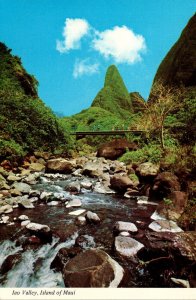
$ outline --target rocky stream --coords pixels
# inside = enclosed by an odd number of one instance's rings
[[[62,158],[53,159],[41,158],[32,158],[16,172],[9,172],[1,167],[0,216],[0,287],[191,287],[195,286],[195,262],[196,250],[195,239],[196,235],[194,231],[184,231],[175,223],[177,218],[183,208],[182,204],[185,194],[181,192],[176,177],[167,185],[176,201],[180,198],[180,205],[175,205],[175,210],[170,207],[166,209],[160,201],[156,201],[156,197],[151,199],[144,190],[143,177],[147,183],[148,190],[156,191],[161,174],[156,166],[151,164],[139,166],[136,173],[131,167],[117,161],[112,161],[92,156],[69,160]],[[129,175],[137,173],[138,177]]]

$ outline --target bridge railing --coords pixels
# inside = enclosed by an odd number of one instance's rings
[[[125,135],[130,133],[138,135],[145,133],[147,131],[141,130],[107,130],[103,131],[80,131],[70,132],[70,135],[75,135],[77,139],[80,139],[86,136],[86,135],[91,136],[105,135],[107,136],[118,135],[125,136]]]

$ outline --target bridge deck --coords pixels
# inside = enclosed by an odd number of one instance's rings
[[[146,132],[143,130],[111,130],[109,131],[82,131],[72,132],[69,134],[74,135],[78,138],[81,138],[86,136],[87,135],[91,136],[106,135],[122,135],[120,136],[125,135],[130,133],[137,134],[141,134]]]

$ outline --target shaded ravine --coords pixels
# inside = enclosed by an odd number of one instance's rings
[[[32,222],[44,224],[49,226],[53,233],[53,237],[52,242],[39,246],[27,246],[21,247],[19,241],[25,239],[26,233],[25,229],[21,228],[20,221],[11,226],[1,225],[0,260],[0,267],[8,256],[16,254],[16,261],[8,272],[1,274],[0,281],[0,287],[63,287],[64,285],[61,273],[51,270],[50,266],[56,255],[61,248],[71,248],[75,243],[77,236],[85,235],[85,241],[82,245],[83,249],[91,248],[99,248],[104,250],[122,265],[128,271],[126,287],[143,286],[150,286],[148,282],[144,282],[144,273],[142,269],[139,269],[137,274],[133,276],[132,271],[132,266],[128,259],[123,260],[116,256],[113,250],[114,236],[113,230],[114,224],[118,221],[127,221],[135,223],[139,229],[135,239],[142,240],[143,233],[147,228],[151,221],[150,217],[156,208],[155,205],[138,204],[136,199],[129,199],[115,195],[100,194],[82,189],[80,194],[75,195],[65,191],[66,185],[75,179],[71,177],[61,180],[54,180],[43,177],[40,183],[32,187],[33,189],[41,191],[51,191],[58,198],[59,194],[68,200],[76,198],[81,200],[82,204],[80,208],[75,207],[66,208],[65,201],[59,201],[57,206],[52,206],[48,205],[47,201],[36,202],[34,209],[25,209],[17,208],[9,215],[11,221],[23,214],[27,215]],[[99,224],[88,223],[84,226],[74,224],[76,217],[68,213],[81,208],[92,211],[97,213],[101,220]]]

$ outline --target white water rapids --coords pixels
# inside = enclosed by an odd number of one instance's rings
[[[76,239],[78,235],[76,232],[70,239],[63,243],[57,244],[59,238],[53,238],[52,243],[43,245],[40,249],[36,250],[30,250],[23,252],[21,247],[17,247],[14,242],[8,240],[4,241],[0,244],[0,267],[7,257],[14,254],[21,253],[21,259],[7,274],[7,276],[2,276],[0,279],[0,287],[58,287],[64,287],[64,284],[61,272],[54,272],[50,267],[51,263],[54,259],[56,255],[61,248],[69,248],[74,245]],[[39,259],[39,267],[35,269],[35,264]]]

